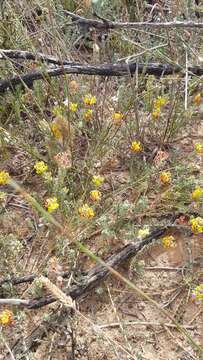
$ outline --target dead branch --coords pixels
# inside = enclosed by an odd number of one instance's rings
[[[158,238],[163,235],[168,228],[168,226],[165,226],[157,230],[154,230],[151,234],[144,239],[140,241],[136,240],[123,247],[119,252],[111,256],[106,262],[108,267],[116,268],[127,261],[133,256],[134,256],[145,246],[151,243],[154,239]],[[72,285],[66,293],[66,295],[70,296],[73,300],[77,299],[86,294],[91,290],[97,286],[108,276],[110,272],[108,268],[102,265],[98,265],[93,268],[85,275],[82,278],[79,285]],[[26,303],[22,303],[21,305],[30,309],[36,309],[57,301],[57,299],[51,295],[37,300],[33,299],[26,301]]]
[[[4,284],[8,283],[12,285],[16,285],[26,283],[30,283],[32,282],[40,276],[41,275],[35,274],[29,274],[31,275],[27,275],[20,277],[15,277],[5,278],[0,280],[0,286],[4,285]],[[64,272],[56,274],[64,278],[68,278],[70,276],[70,272]]]
[[[106,262],[107,266],[118,268],[122,264],[128,261],[132,257],[134,256],[146,246],[152,243],[153,240],[158,238],[162,236],[173,224],[177,216],[174,216],[171,221],[171,225],[165,226],[153,231],[151,234],[144,239],[140,241],[136,239],[132,242],[125,246],[119,251],[115,254],[110,257]],[[94,288],[100,284],[110,273],[108,269],[104,266],[98,265],[93,268],[85,275],[82,278],[79,285],[74,285],[70,287],[66,294],[74,299],[80,298]],[[26,351],[28,351],[39,342],[44,338],[49,330],[54,328],[54,323],[58,324],[62,324],[67,317],[72,315],[71,314],[67,315],[66,313],[67,309],[63,308],[60,312],[52,316],[52,321],[43,320],[41,324],[35,328],[33,332],[25,339]],[[57,300],[53,296],[49,296],[36,300],[29,300],[29,305],[25,307],[27,307],[30,309],[36,309],[47,304],[49,304]],[[15,355],[24,353],[22,345],[22,340],[21,336],[12,349]]]
[[[0,299],[0,307],[1,305],[20,306],[28,306],[29,304],[29,300],[18,299],[14,298],[9,298],[11,299]]]
[[[78,25],[87,28],[85,29],[95,28],[100,31],[112,29],[140,29],[148,27],[155,28],[175,28],[173,29],[180,28],[187,28],[187,29],[191,28],[202,29],[203,27],[203,22],[185,21],[158,22],[116,22],[112,21],[102,18],[102,20],[90,19],[88,19],[68,11],[64,11],[64,13],[68,16],[70,16],[73,21],[73,22],[67,25],[72,26]]]
[[[75,63],[71,63],[71,64],[44,71],[38,71],[30,72],[26,74],[22,75],[17,75],[5,80],[0,81],[0,93],[3,93],[8,90],[15,90],[16,86],[20,85],[20,84],[29,86],[27,87],[32,87],[34,81],[39,80],[45,80],[54,77],[67,74],[77,74],[107,76],[105,77],[114,76],[119,76],[134,75],[138,70],[138,73],[143,73],[159,77],[183,72],[182,67],[178,65],[163,64],[159,64],[153,63],[145,64],[129,63],[131,64],[122,63],[94,65],[83,64]],[[193,75],[202,76],[203,74],[203,68],[196,66],[188,66],[188,72]]]
[[[71,62],[67,60],[62,60],[58,58],[48,55],[41,53],[34,53],[27,51],[19,50],[15,50],[7,49],[9,50],[1,49],[0,50],[0,60],[4,60],[15,59],[20,60],[18,59],[27,60],[40,61],[52,64],[59,65],[69,65],[73,64],[73,62]],[[76,63],[74,63],[74,64],[78,64]]]

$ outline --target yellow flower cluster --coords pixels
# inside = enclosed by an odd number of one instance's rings
[[[88,219],[93,218],[95,215],[94,211],[91,207],[90,208],[88,204],[85,204],[79,208],[78,211],[81,217]]]
[[[56,197],[52,197],[54,198],[50,198],[46,199],[45,204],[46,209],[47,207],[48,212],[52,212],[57,209],[59,208],[59,204]]]
[[[169,172],[165,172],[165,171],[161,173],[160,176],[160,181],[164,184],[169,184],[171,181],[171,172],[167,171]]]
[[[201,93],[197,93],[199,94],[196,94],[193,100],[194,104],[198,106],[201,104],[202,100],[202,98]]]
[[[192,193],[192,199],[197,202],[201,200],[203,197],[203,188],[197,187]]]
[[[140,239],[140,240],[149,235],[149,228],[142,228],[144,229],[140,229],[138,232],[138,236],[137,234],[138,239]]]
[[[5,185],[9,183],[10,177],[9,173],[5,171],[0,171],[0,185]]]
[[[169,235],[162,238],[162,243],[165,248],[173,248],[177,246],[177,244],[174,237],[171,235]]]
[[[10,325],[13,321],[13,314],[12,312],[8,310],[5,310],[1,312],[0,315],[0,325]]]
[[[91,106],[95,105],[97,101],[96,96],[90,95],[92,94],[88,94],[84,97],[84,101],[85,105],[90,106]]]
[[[45,161],[38,161],[40,162],[36,162],[36,164],[34,166],[34,170],[35,170],[37,174],[42,174],[48,170],[48,166],[43,162]]]
[[[203,300],[203,284],[199,284],[201,285],[197,285],[194,289],[192,293],[193,298],[197,299],[198,300]]]
[[[73,103],[71,102],[69,106],[69,110],[72,112],[76,112],[78,107],[78,104],[77,103]]]
[[[203,218],[199,217],[197,217],[192,219],[191,218],[190,223],[192,231],[194,234],[198,234],[203,232]]]
[[[142,151],[142,147],[140,141],[133,141],[131,144],[131,151],[135,152],[136,153],[141,152]]]
[[[86,109],[86,113],[85,111],[84,116],[85,120],[89,121],[90,120],[93,118],[93,110],[92,109],[88,109],[87,111]]]
[[[194,149],[196,153],[196,154],[201,155],[203,152],[203,148],[202,144],[198,143],[194,144]]]
[[[101,192],[97,190],[92,190],[90,193],[90,197],[92,201],[97,202],[99,202],[101,200],[101,196],[102,196]]]
[[[63,109],[60,105],[55,105],[52,110],[52,112],[54,116],[58,116],[62,115]]]
[[[56,139],[58,140],[62,139],[62,134],[60,125],[55,121],[53,121],[50,126],[52,132]]]
[[[167,98],[159,96],[158,96],[156,100],[154,101],[154,105],[152,113],[152,117],[155,119],[159,118],[161,113],[161,109],[167,102]]]
[[[115,112],[112,117],[113,117],[113,121],[114,125],[119,126],[121,126],[123,121],[123,114],[119,112]]]
[[[98,187],[102,185],[104,181],[104,177],[99,175],[94,175],[92,178],[92,183],[96,186]]]

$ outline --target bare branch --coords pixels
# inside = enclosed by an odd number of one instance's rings
[[[122,322],[122,325],[125,326],[137,325],[140,326],[165,326],[171,328],[177,328],[177,326],[175,324],[171,323],[151,322],[149,321],[125,321],[127,322]],[[115,322],[113,323],[101,325],[98,325],[97,328],[101,329],[110,328],[114,328],[119,327],[121,323],[119,322]],[[197,327],[190,325],[180,325],[185,329],[188,329],[193,330]]]
[[[149,27],[154,28],[188,28],[186,29],[191,28],[202,29],[203,27],[203,22],[186,21],[182,21],[160,22],[115,22],[105,19],[100,20],[92,19],[88,19],[68,11],[64,11],[65,14],[71,17],[73,21],[70,25],[75,26],[73,25],[78,25],[83,27],[90,28],[92,27],[102,31],[103,30],[123,28],[126,29],[136,29]]]
[[[28,51],[18,50],[14,50],[10,49],[6,50],[4,49],[0,49],[0,60],[13,59],[31,60],[36,61],[40,61],[49,63],[57,65],[69,65],[74,64],[71,62],[66,60],[64,61],[52,56],[43,54],[44,53],[33,53]]]
[[[132,257],[136,255],[143,247],[151,243],[153,240],[162,236],[169,227],[170,226],[165,226],[161,228],[156,230],[155,230],[148,236],[144,239],[140,241],[136,239],[132,242],[125,246],[117,253],[111,256],[106,262],[107,267],[102,265],[97,265],[90,270],[87,274],[82,277],[80,284],[72,285],[66,293],[66,295],[71,297],[74,301],[79,298],[100,284],[110,273],[109,268],[114,268],[124,263]],[[22,300],[16,299],[17,303],[19,300],[19,305],[22,305],[30,309],[36,309],[57,301],[57,298],[51,295],[37,300],[33,299],[29,300]],[[2,299],[2,301],[11,301],[11,299]]]
[[[93,65],[74,63],[70,63],[69,65],[66,65],[52,69],[49,69],[45,71],[38,71],[30,72],[24,75],[17,75],[12,77],[7,80],[0,81],[0,93],[3,93],[8,90],[14,90],[17,86],[21,84],[30,87],[32,86],[34,81],[43,79],[44,80],[48,78],[68,74],[82,74],[87,75],[112,76],[122,76],[133,75],[137,72],[152,75],[159,77],[169,75],[176,73],[180,73],[182,71],[182,67],[178,65],[160,64],[153,63],[145,64],[129,63],[131,64],[121,63],[109,64]],[[194,75],[201,76],[203,75],[203,68],[196,66],[188,67],[188,72]]]
[[[30,283],[32,282],[40,276],[41,275],[35,274],[29,274],[31,275],[27,275],[20,277],[16,277],[0,279],[0,286],[5,285],[3,284],[9,283],[13,285],[16,285],[26,283]],[[61,273],[56,274],[64,278],[68,278],[70,276],[70,272],[63,272]]]
[[[3,305],[10,305],[14,306],[14,305],[18,306],[22,305],[23,306],[28,306],[29,304],[29,300],[18,299],[10,298],[10,299],[8,298],[6,299],[0,299],[0,306]]]

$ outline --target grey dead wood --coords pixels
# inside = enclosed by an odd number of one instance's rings
[[[185,73],[181,66],[177,65],[151,63],[147,64],[133,63],[128,64],[124,63],[93,65],[85,64],[71,63],[68,65],[58,66],[53,69],[48,69],[30,72],[26,74],[18,75],[13,76],[7,79],[0,81],[0,93],[4,93],[9,90],[15,90],[17,86],[24,85],[29,87],[33,86],[34,81],[39,80],[47,80],[51,78],[67,74],[88,75],[95,75],[107,77],[116,76],[132,76],[136,74],[136,73],[153,75],[157,77],[165,76],[170,75],[177,73]],[[203,75],[203,68],[196,66],[188,66],[188,73],[192,75],[201,76]]]
[[[77,14],[73,13],[69,11],[64,11],[64,14],[70,17],[73,21],[67,25],[72,26],[76,25],[88,28],[94,28],[101,31],[113,29],[137,29],[150,28],[148,27],[155,28],[171,28],[178,29],[176,28],[189,29],[203,29],[203,22],[187,21],[181,21],[159,22],[123,22],[111,21],[107,19],[100,17],[95,13],[96,17],[100,20],[94,19],[88,19]]]
[[[145,238],[141,240],[136,239],[125,246],[106,260],[107,265],[113,268],[117,268],[124,263],[125,263],[134,256],[146,246],[151,244],[153,240],[158,238],[164,234],[168,228],[172,225],[167,225],[153,231],[150,235]],[[77,300],[82,298],[95,288],[100,285],[102,281],[106,279],[110,274],[110,272],[105,266],[101,265],[97,265],[84,275],[81,279],[80,283],[76,285],[72,285],[66,292],[67,295],[71,296],[73,300]],[[32,350],[46,335],[50,329],[53,329],[52,322],[52,318],[48,321],[44,321],[36,328],[33,331],[28,337],[24,339],[26,351]],[[57,299],[53,296],[47,296],[40,299],[31,299],[25,307],[29,309],[37,309],[57,301]],[[20,356],[21,353],[23,360],[24,348],[22,345],[22,339],[19,339],[13,347],[12,350],[14,354]],[[54,316],[54,322],[62,324],[67,319],[65,314],[66,309],[62,310],[58,315],[56,313]]]

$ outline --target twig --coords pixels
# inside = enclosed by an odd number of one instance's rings
[[[122,326],[134,325],[147,326],[165,326],[171,328],[176,328],[176,325],[171,323],[165,323],[141,321],[126,321],[126,322],[119,323],[121,322],[116,322],[108,324],[100,325],[96,326],[100,329],[109,328],[114,328]],[[186,329],[193,330],[197,327],[196,326],[186,325],[181,325],[182,327]]]
[[[189,354],[190,358],[194,360],[197,358],[193,356],[182,344],[178,338],[177,340],[177,336],[176,338],[169,329],[168,327],[165,327],[165,329],[175,343],[179,347],[183,350],[188,354]]]
[[[148,266],[143,268],[145,269],[143,270],[148,271],[181,271],[184,269],[181,267],[164,267],[160,266],[162,267],[157,266],[155,267]]]
[[[20,277],[17,277],[1,279],[0,282],[0,286],[2,286],[4,284],[9,283],[13,285],[16,285],[24,283],[30,283],[32,282],[40,276],[40,274],[31,274],[29,275],[24,276]],[[70,278],[68,277],[72,274],[69,271],[67,272],[57,273],[55,274],[64,278]]]
[[[73,21],[73,22],[67,25],[72,26],[78,25],[86,28],[89,29],[93,27],[99,30],[103,30],[116,29],[120,28],[121,29],[125,28],[130,29],[144,28],[148,27],[157,28],[195,28],[199,29],[203,28],[203,22],[185,21],[158,22],[116,22],[105,19],[100,20],[92,19],[88,19],[78,15],[69,11],[64,11],[64,14],[71,17]]]
[[[188,105],[188,50],[186,46],[185,48],[185,52],[186,50],[185,57],[186,55],[185,71],[185,102],[184,100],[185,106],[185,111],[187,111]]]
[[[50,69],[42,71],[36,71],[27,73],[23,75],[17,75],[5,80],[0,81],[0,93],[3,93],[8,90],[14,90],[17,86],[21,84],[30,87],[32,86],[34,81],[39,80],[45,80],[49,78],[67,74],[99,75],[100,76],[120,76],[135,75],[136,71],[159,77],[182,72],[182,67],[178,65],[162,64],[151,63],[147,64],[139,64],[135,63],[125,64],[126,63],[120,64],[117,63],[113,64],[106,64],[92,65],[75,63],[71,63],[71,64],[58,67],[54,69]],[[194,75],[201,76],[203,75],[203,68],[196,66],[188,67],[188,72]]]
[[[0,299],[0,306],[3,305],[7,305],[18,306],[22,305],[23,306],[28,306],[29,304],[29,300],[18,299],[14,298],[16,299],[12,298],[8,298],[6,299]]]
[[[11,360],[15,360],[15,358],[6,340],[3,335],[2,330],[0,327],[0,337],[8,352],[10,354]]]
[[[49,63],[57,65],[69,65],[73,63],[67,60],[62,60],[53,56],[48,55],[41,53],[34,53],[27,51],[21,50],[17,50],[7,49],[9,50],[4,49],[0,49],[0,60],[17,59],[27,60],[40,61]]]
[[[189,324],[192,324],[196,318],[200,316],[203,311],[203,310],[201,307],[195,314],[189,322]]]

